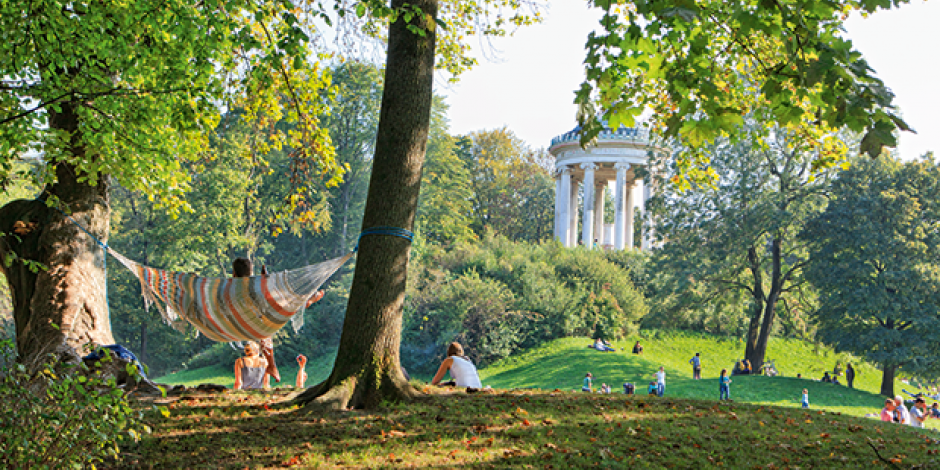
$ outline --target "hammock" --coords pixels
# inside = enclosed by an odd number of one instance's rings
[[[233,278],[208,278],[189,273],[172,272],[141,265],[107,247],[108,252],[134,273],[140,282],[146,310],[152,304],[156,304],[165,322],[180,332],[187,332],[187,322],[207,337],[217,342],[254,341],[269,338],[290,320],[296,333],[302,326],[305,306],[321,285],[349,259],[353,253],[302,268],[260,276]]]

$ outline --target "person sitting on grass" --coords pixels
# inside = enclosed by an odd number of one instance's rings
[[[894,400],[895,402],[895,412],[896,418],[895,422],[902,424],[911,425],[911,417],[909,411],[904,404],[901,395],[896,395]]]
[[[745,358],[742,362],[742,366],[741,375],[748,375],[752,373],[750,362],[746,359]]]
[[[235,379],[234,390],[245,390],[260,389],[264,388],[264,383],[263,379],[268,366],[267,360],[260,356],[260,349],[259,344],[253,341],[248,341],[244,347],[244,352],[245,356],[237,359],[234,368]]]
[[[925,422],[929,416],[925,399],[921,397],[917,397],[914,404],[911,408],[910,415],[910,425],[914,427],[921,428],[925,427]]]
[[[592,347],[598,351],[605,352],[612,352],[616,350],[612,347],[611,348],[610,343],[603,340],[602,338],[598,337],[595,341]]]
[[[895,404],[893,399],[889,398],[885,400],[885,404],[880,414],[881,421],[888,422],[895,422],[896,418],[895,411]]]
[[[830,375],[828,371],[826,371],[821,379],[821,382],[828,383],[832,383],[832,378]]]
[[[637,341],[633,348],[632,353],[635,354],[642,354],[643,352],[643,346],[639,343],[641,342]]]
[[[592,386],[592,381],[593,377],[591,373],[589,372],[588,372],[585,377],[583,382],[582,389],[580,389],[584,392],[591,392],[593,391]]]
[[[931,407],[931,416],[934,418],[940,418],[940,404],[939,406],[937,402],[934,402]]]
[[[453,342],[448,346],[447,353],[447,357],[440,366],[432,381],[432,385],[437,385],[463,387],[475,389],[483,388],[476,368],[470,359],[465,356],[462,346],[457,342]],[[440,383],[444,376],[449,370],[452,380],[448,382]]]
[[[658,396],[658,386],[656,382],[657,381],[651,381],[648,388],[648,395]]]

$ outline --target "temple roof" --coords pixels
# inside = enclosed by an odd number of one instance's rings
[[[620,127],[614,131],[604,121],[604,128],[597,137],[598,142],[607,141],[636,141],[649,142],[649,130],[644,128],[636,128]],[[551,142],[550,148],[562,143],[577,142],[580,140],[580,136],[581,126],[579,125],[572,130],[553,138]]]

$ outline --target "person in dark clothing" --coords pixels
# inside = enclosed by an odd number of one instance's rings
[[[845,373],[848,388],[854,388],[853,383],[856,376],[856,372],[851,363],[847,363]]]

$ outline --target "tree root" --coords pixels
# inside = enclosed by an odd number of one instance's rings
[[[373,409],[385,402],[408,402],[422,394],[408,383],[402,376],[394,377],[390,373],[385,373],[371,380],[364,378],[370,375],[365,371],[339,379],[333,377],[337,375],[335,371],[333,375],[325,381],[308,389],[293,399],[292,404],[301,406],[304,411],[308,412],[331,411],[340,411],[352,409]]]

